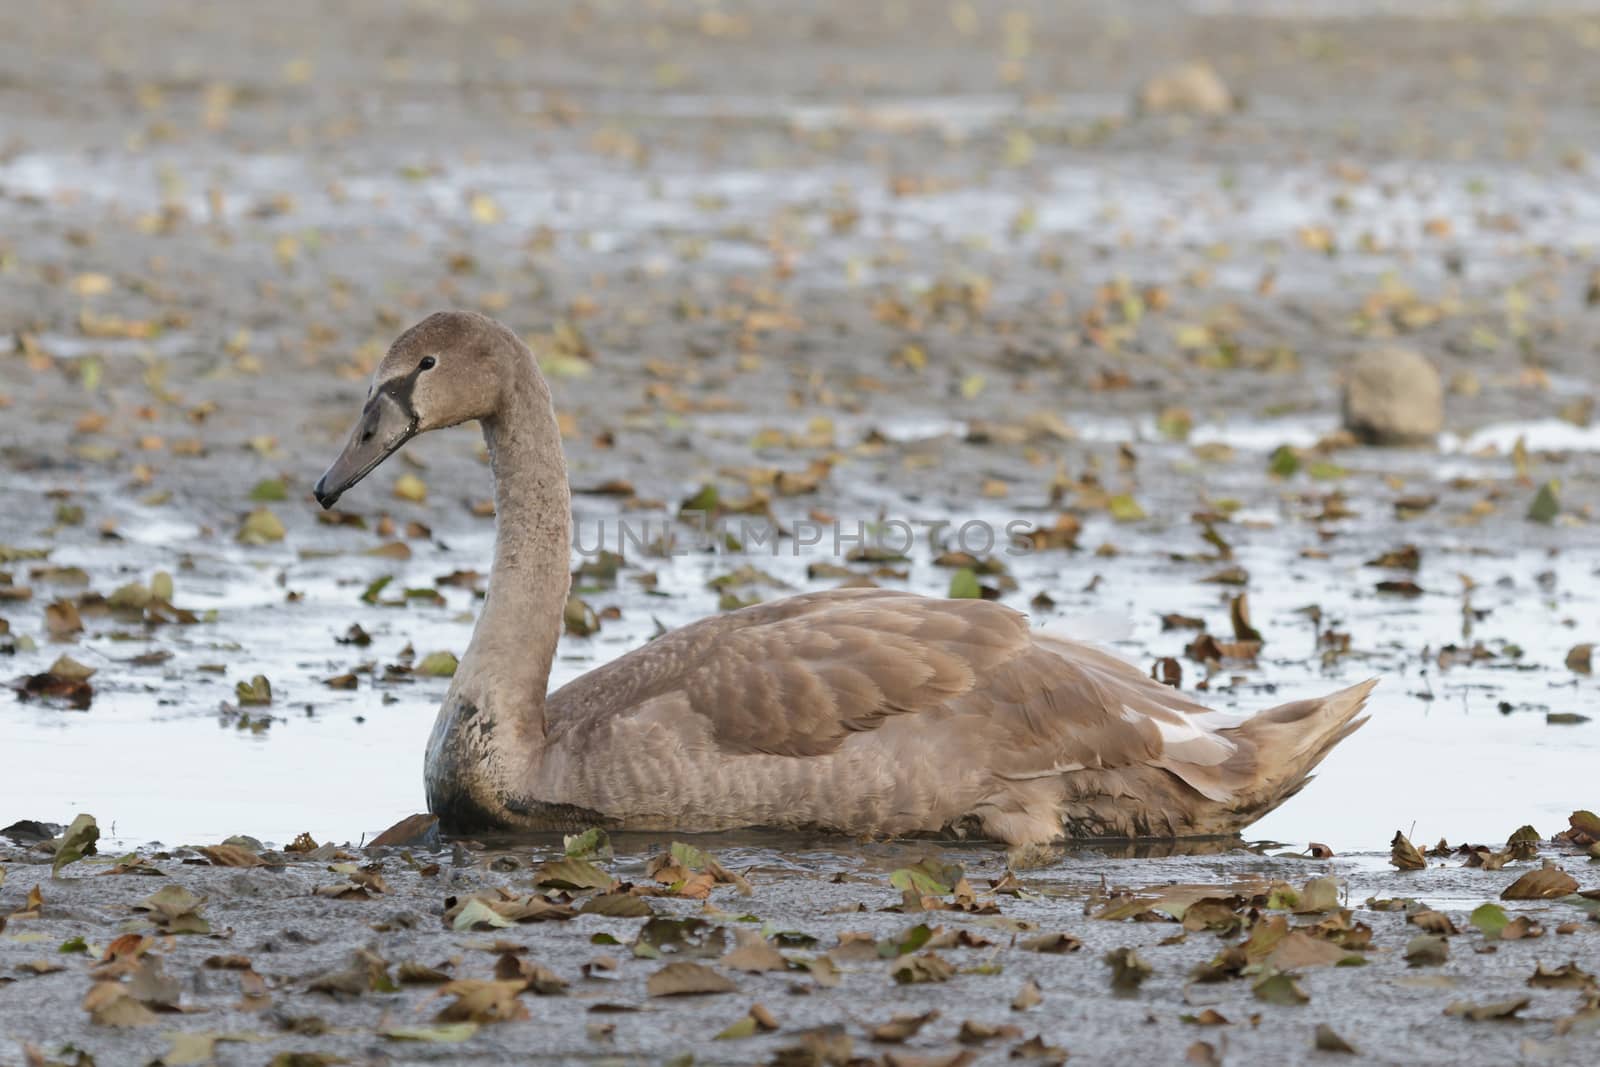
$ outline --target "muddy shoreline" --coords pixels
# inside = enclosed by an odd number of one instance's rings
[[[6,699],[0,713],[0,823],[99,816],[104,857],[137,851],[166,876],[98,876],[94,858],[51,880],[37,850],[0,845],[0,914],[12,915],[38,883],[45,906],[0,935],[0,1064],[73,1043],[106,1064],[170,1058],[167,1030],[259,1031],[272,1043],[217,1043],[215,1062],[259,1064],[294,1048],[362,1061],[766,1061],[805,1028],[844,1024],[858,1056],[885,1056],[867,1035],[896,1013],[940,1011],[905,1047],[928,1057],[954,1051],[964,1017],[1025,1030],[975,1050],[986,1064],[1037,1033],[1081,1062],[1178,1061],[1203,1039],[1224,1062],[1312,1062],[1315,1023],[1327,1022],[1373,1062],[1588,1062],[1594,1037],[1557,1028],[1581,994],[1525,985],[1535,966],[1594,959],[1593,922],[1557,935],[1559,902],[1539,905],[1546,936],[1485,947],[1465,917],[1524,869],[1391,871],[1389,838],[1496,842],[1528,822],[1548,837],[1593,797],[1600,700],[1575,648],[1600,642],[1599,435],[1600,13],[1587,4],[1325,11],[1274,3],[748,4],[432,3],[204,8],[155,1],[110,11],[73,3],[0,9],[0,643],[0,682],[40,675],[64,655],[92,670],[90,698]],[[820,990],[797,970],[757,974],[732,995],[659,1000],[645,991],[656,961],[626,960],[616,984],[581,976],[602,928],[629,943],[639,922],[585,918],[468,935],[444,927],[444,899],[504,884],[525,895],[554,841],[477,854],[371,858],[354,846],[421,806],[421,748],[446,683],[418,664],[465,647],[492,545],[481,439],[467,429],[416,441],[325,520],[308,491],[349,430],[374,362],[404,326],[441,306],[478,307],[510,323],[539,353],[561,410],[579,528],[672,519],[711,484],[723,510],[768,512],[777,524],[1067,523],[1075,544],[979,562],[978,582],[1043,625],[1075,627],[1149,668],[1170,657],[1209,703],[1248,711],[1383,675],[1370,722],[1251,837],[1332,845],[1333,861],[1076,853],[1024,879],[1085,894],[1096,885],[1337,877],[1378,947],[1366,966],[1307,971],[1310,1005],[1263,1004],[1245,980],[1195,987],[1186,975],[1219,948],[1210,932],[1162,947],[1174,925],[1088,921],[1079,897],[1001,898],[1002,912],[1085,943],[1061,958],[1012,947],[948,950],[962,966],[1003,970],[899,987],[877,961]],[[842,559],[829,543],[736,553],[637,553],[577,579],[600,630],[562,641],[555,684],[728,603],[864,579],[943,596],[962,563],[923,536],[903,560]],[[713,846],[755,893],[718,886],[710,903],[819,937],[905,929],[886,879],[927,847],[733,840]],[[362,947],[487,978],[500,935],[572,983],[565,997],[524,997],[532,1017],[438,1046],[375,1036],[438,1011],[426,988],[334,999],[308,986]],[[89,972],[141,899],[169,880],[203,897],[214,931],[157,945],[186,1010],[128,1030],[88,1023]],[[1446,390],[1444,431],[1426,448],[1365,448],[1338,437],[1341,376],[1353,354],[1385,344],[1415,349],[1437,367]],[[1142,79],[1196,57],[1208,61],[1242,106],[1224,116],[1139,115],[1131,102]],[[245,833],[278,850],[304,832],[353,856],[230,872],[187,850]],[[1416,924],[1362,902],[1400,895],[1431,902],[1464,929],[1440,968],[1403,960]],[[1180,615],[1226,643],[1240,594],[1265,642],[1255,659],[1208,663]],[[380,859],[387,891],[362,901],[314,896],[340,865]],[[1132,998],[1109,997],[1107,951],[1135,946],[1155,972]],[[203,962],[233,952],[253,958],[272,1006],[241,1012],[238,972]],[[1527,995],[1526,1022],[1467,1021],[1444,1006]],[[742,1041],[710,1041],[757,999],[782,1029]],[[979,889],[1004,876],[998,851],[951,849]],[[613,873],[633,880],[665,840],[619,846]],[[1046,999],[1023,1013],[1008,1006],[1026,976]],[[1215,1029],[1179,1021],[1208,1005],[1232,1021]],[[240,704],[256,675],[269,679],[271,703]],[[283,1020],[310,1015],[333,1028],[313,1039]],[[1545,850],[1594,889],[1585,859]],[[591,1014],[601,999],[654,1010]],[[1556,513],[1529,519],[1547,485]]]

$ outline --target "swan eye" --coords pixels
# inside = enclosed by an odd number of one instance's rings
[[[434,356],[430,355],[424,357],[419,364],[419,369],[425,371],[433,368],[436,364],[436,360]]]

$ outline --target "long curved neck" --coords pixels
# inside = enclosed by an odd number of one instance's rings
[[[496,544],[487,597],[461,665],[465,677],[485,681],[492,690],[482,695],[495,703],[498,719],[512,718],[512,702],[522,745],[535,747],[543,742],[545,694],[570,585],[570,495],[559,433],[548,390],[529,355],[517,363],[518,370],[497,414],[481,422],[495,480]]]
[[[497,343],[511,347],[499,362],[506,377],[499,382],[500,402],[492,415],[481,420],[495,480],[496,543],[487,596],[469,644],[436,719],[427,750],[424,775],[429,807],[450,829],[469,830],[518,825],[546,751],[546,691],[570,585],[570,495],[560,437],[549,391],[529,351],[514,335],[502,328]]]

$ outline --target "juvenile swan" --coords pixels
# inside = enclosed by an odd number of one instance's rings
[[[857,835],[902,835],[961,826],[1016,847],[1067,837],[1178,837],[1233,833],[1294,795],[1329,749],[1366,720],[1357,717],[1375,681],[1241,718],[1211,711],[1104,651],[1030,629],[1024,616],[996,603],[864,588],[809,593],[720,615],[669,633],[545,695],[569,589],[570,499],[562,447],[548,387],[528,349],[510,329],[478,313],[434,313],[399,337],[382,361],[351,440],[314,488],[325,509],[416,434],[477,419],[482,427],[494,475],[497,537],[487,599],[433,728],[424,763],[428,803],[448,830],[569,830],[593,825],[642,830],[710,831],[742,827],[812,828]]]

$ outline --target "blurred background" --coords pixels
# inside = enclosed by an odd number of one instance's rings
[[[123,840],[360,835],[421,807],[421,748],[448,673],[430,654],[464,650],[492,539],[488,476],[472,430],[420,440],[326,517],[307,492],[353,422],[371,370],[399,330],[438,307],[477,307],[510,323],[539,355],[562,411],[580,524],[639,514],[666,520],[709,484],[725,509],[796,519],[1028,520],[1046,531],[1030,555],[921,543],[908,558],[645,556],[579,573],[580,621],[563,645],[557,683],[672,626],[755,598],[852,581],[997,597],[1048,625],[1107,619],[1120,652],[1222,706],[1249,709],[1383,674],[1372,723],[1330,758],[1321,781],[1259,827],[1264,836],[1381,850],[1393,830],[1490,838],[1582,808],[1597,745],[1588,645],[1600,639],[1595,531],[1600,374],[1600,3],[1563,2],[717,3],[183,3],[0,5],[0,647],[20,700],[0,711],[0,817],[65,820],[86,807]]]

